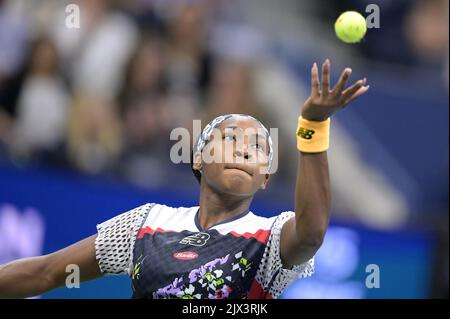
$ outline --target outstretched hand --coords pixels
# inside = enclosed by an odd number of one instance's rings
[[[366,78],[359,80],[349,87],[345,89],[346,84],[352,71],[350,68],[345,68],[333,89],[329,90],[330,82],[330,62],[328,58],[322,65],[322,86],[320,83],[317,64],[314,63],[311,70],[311,95],[304,103],[302,111],[302,117],[308,120],[315,121],[324,121],[337,111],[343,108],[368,91],[369,86],[365,86],[366,82]]]

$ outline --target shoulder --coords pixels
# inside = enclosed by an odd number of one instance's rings
[[[189,230],[195,228],[194,222],[194,218],[195,214],[198,209],[198,206],[186,207],[182,206],[178,207],[173,207],[166,205],[162,204],[150,203],[150,208],[146,218],[144,222],[143,227],[149,227],[155,230],[159,228],[166,230],[176,231]]]
[[[259,238],[262,242],[266,243],[268,238],[274,231],[279,233],[282,225],[279,223],[288,219],[292,216],[294,216],[294,213],[290,214],[291,213],[284,212],[281,214],[270,217],[266,217],[258,215],[250,211],[246,216],[238,220],[215,227],[218,231],[224,234],[226,233],[241,234],[251,234],[255,237]]]
[[[167,218],[169,218],[174,215],[181,215],[189,213],[194,207],[172,207],[167,205],[156,203],[151,203],[149,202],[131,209],[121,214],[122,215],[131,215],[150,214],[154,216],[161,215]]]
[[[295,217],[295,212],[291,211],[284,211],[276,215],[270,217],[266,217],[258,215],[257,215],[251,211],[248,215],[247,222],[252,223],[256,225],[262,226],[266,229],[270,229],[280,224],[282,225],[283,224],[288,220],[293,217]]]
[[[150,207],[152,209],[152,213],[161,212],[166,212],[176,214],[182,214],[186,213],[193,208],[197,207],[198,209],[198,206],[187,207],[183,206],[176,207],[170,206],[164,204],[156,203],[148,203],[142,206],[144,206]]]
[[[186,207],[182,206],[178,207],[174,207],[163,204],[151,203],[146,204],[148,208],[147,208],[153,217],[159,216],[160,218],[169,219],[176,216],[176,217],[180,217],[192,214],[193,212],[195,213],[198,208],[198,206]]]
[[[133,227],[137,223],[143,220],[148,214],[152,208],[152,204],[148,203],[141,205],[128,210],[117,215],[105,221],[100,224],[97,224],[98,231],[114,228],[120,225],[121,227],[126,226]]]

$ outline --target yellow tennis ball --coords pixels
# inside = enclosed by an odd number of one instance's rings
[[[365,36],[367,29],[366,21],[364,17],[359,13],[355,11],[348,11],[341,14],[338,18],[335,23],[335,30],[337,37],[346,43],[355,43],[359,42]]]

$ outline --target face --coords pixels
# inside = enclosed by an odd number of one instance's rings
[[[270,176],[266,172],[269,156],[269,145],[264,132],[260,124],[253,119],[245,117],[234,117],[221,123],[213,133],[209,141],[203,149],[201,157],[197,154],[194,159],[194,169],[202,169],[202,183],[205,182],[210,187],[219,192],[226,194],[247,197],[253,196],[260,189],[264,189]]]
[[[58,58],[56,48],[52,42],[48,40],[41,40],[37,45],[33,54],[32,59],[32,68],[33,72],[37,73],[46,74],[52,74],[57,67]]]

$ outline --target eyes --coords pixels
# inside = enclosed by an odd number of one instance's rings
[[[258,151],[264,151],[264,146],[256,141],[255,142],[254,140],[249,143],[249,147]],[[237,141],[236,136],[235,134],[226,134],[223,136],[223,140],[224,140],[227,142],[235,142]]]

